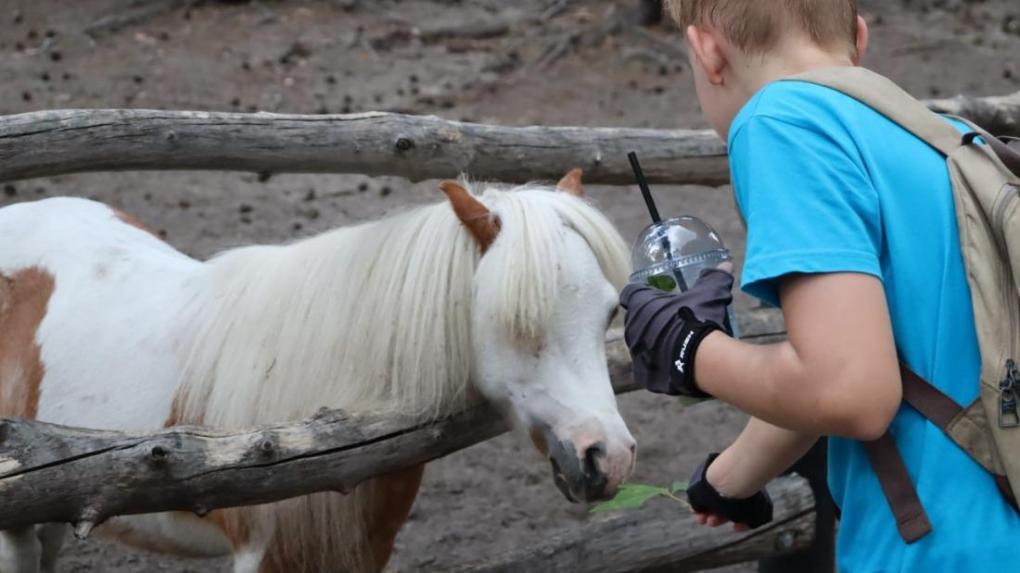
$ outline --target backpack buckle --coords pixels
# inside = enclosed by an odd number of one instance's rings
[[[1020,373],[1017,368],[1016,363],[1011,359],[1007,359],[1005,367],[1006,372],[1003,379],[999,384],[999,406],[998,423],[1000,428],[1011,428],[1020,426],[1020,412],[1018,409],[1016,387],[1020,382]]]

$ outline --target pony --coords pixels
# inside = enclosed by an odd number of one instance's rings
[[[231,429],[299,419],[326,407],[356,412],[393,412],[428,421],[487,399],[550,460],[555,484],[571,502],[610,497],[635,466],[635,442],[618,412],[606,365],[605,333],[617,307],[617,293],[628,273],[626,247],[612,224],[584,199],[579,170],[573,170],[554,187],[531,184],[508,190],[487,187],[478,195],[465,180],[440,183],[447,200],[374,222],[339,228],[291,244],[251,246],[228,250],[202,262],[178,252],[130,216],[98,202],[75,198],[55,198],[6,206],[0,213],[0,417],[24,416],[56,424],[141,432],[185,423]],[[116,517],[97,527],[97,533],[149,550],[194,557],[233,555],[235,573],[382,571],[418,491],[423,464],[362,482],[349,493],[319,493],[271,504],[213,511],[204,518],[185,512]],[[67,524],[49,524],[0,533],[0,572],[13,573],[53,572]]]

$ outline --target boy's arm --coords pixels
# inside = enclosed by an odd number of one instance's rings
[[[874,276],[859,273],[792,274],[779,280],[779,292],[789,339],[782,343],[756,346],[738,341],[717,332],[708,335],[701,343],[695,356],[694,378],[702,390],[764,421],[803,434],[816,435],[837,435],[864,440],[876,439],[882,435],[899,408],[902,392],[896,351],[882,283]]]
[[[763,489],[768,482],[785,471],[806,454],[820,437],[815,435],[799,433],[772,425],[752,417],[737,439],[708,466],[705,477],[719,495],[732,499],[747,499]],[[728,516],[709,513],[696,513],[698,522],[714,527],[729,522]],[[747,524],[737,523],[735,528],[739,531],[748,529]]]
[[[818,435],[801,433],[781,428],[752,417],[745,428],[734,442],[715,459],[706,471],[706,479],[724,497],[738,499],[748,498],[764,488],[767,483],[785,471],[806,454],[819,439]]]
[[[737,500],[751,497],[803,456],[822,434],[839,434],[868,440],[882,434],[898,408],[901,395],[898,366],[881,282],[873,276],[853,273],[832,273],[812,275],[793,275],[779,279],[779,292],[788,329],[788,342],[761,347],[746,345],[723,336],[707,337],[695,357],[695,373],[699,387],[757,416],[766,417],[785,428],[753,417],[738,438],[709,465],[704,478],[721,496]],[[724,515],[698,514],[698,521],[715,527],[728,521]]]

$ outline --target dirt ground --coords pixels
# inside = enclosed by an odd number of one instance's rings
[[[435,0],[205,2],[126,0],[1,0],[0,5],[0,114],[46,109],[104,107],[326,113],[389,110],[512,125],[530,124],[651,127],[703,127],[679,36],[666,26],[644,28],[633,23],[637,1]],[[147,221],[183,251],[199,258],[241,244],[282,242],[440,199],[433,181],[413,185],[402,179],[343,176],[276,175],[265,181],[250,173],[94,173],[33,180],[2,186],[0,205],[56,195],[84,196],[106,201]],[[431,463],[410,520],[400,534],[390,571],[435,571],[536,542],[554,531],[585,526],[587,508],[566,503],[553,486],[547,464],[517,437],[504,436]],[[1014,0],[860,0],[873,34],[867,63],[919,96],[994,95],[1020,90],[1020,5]],[[684,411],[670,400],[637,393],[620,398],[620,407],[640,446],[636,481],[663,483],[685,478],[705,452],[725,445],[740,427],[742,415],[713,402]],[[68,543],[61,571],[194,571],[229,571],[228,561],[176,560],[93,541]],[[740,259],[744,241],[728,188],[657,187],[662,213],[699,215],[719,230]],[[588,191],[630,239],[646,224],[646,214],[635,188],[592,187]],[[508,25],[477,38],[436,35],[438,25],[502,21]],[[136,13],[135,21],[113,22],[107,16]],[[747,308],[755,303],[741,295],[737,306]]]

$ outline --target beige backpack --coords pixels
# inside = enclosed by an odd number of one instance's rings
[[[970,404],[960,405],[902,365],[903,399],[941,430],[993,475],[1005,499],[1019,512],[1016,500],[1020,497],[1020,372],[1015,361],[1020,360],[1020,139],[996,138],[964,119],[971,132],[963,134],[886,78],[858,66],[817,70],[790,78],[826,86],[859,100],[920,138],[946,157],[952,184],[960,241],[970,290],[982,361],[979,398]],[[864,446],[897,521],[900,534],[910,544],[933,529],[914,489],[892,436],[888,432],[881,438]]]

